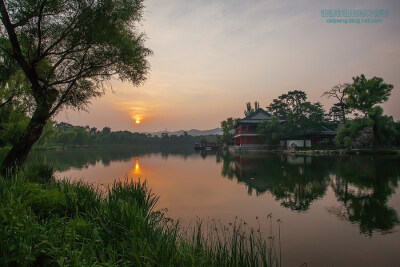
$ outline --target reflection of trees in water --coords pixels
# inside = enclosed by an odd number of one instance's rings
[[[324,196],[330,185],[340,205],[329,207],[328,211],[342,219],[358,225],[361,233],[370,235],[375,231],[386,233],[391,231],[399,222],[399,217],[396,211],[388,205],[389,198],[397,190],[400,174],[400,158],[396,156],[318,156],[314,157],[273,154],[252,154],[237,156],[219,152],[216,156],[216,161],[222,165],[221,174],[231,180],[236,179],[238,183],[246,185],[249,193],[259,195],[269,192],[285,207],[295,211],[307,211],[313,201]],[[48,163],[54,166],[57,170],[64,171],[72,167],[77,168],[83,168],[100,162],[107,167],[112,161],[123,162],[129,162],[135,157],[161,153],[162,158],[166,158],[171,155],[180,156],[185,159],[189,156],[195,154],[192,147],[136,147],[118,146],[120,147],[86,148],[55,151],[35,152],[30,156],[30,160]],[[202,159],[210,156],[214,157],[215,152],[199,152]]]
[[[377,230],[384,233],[391,231],[399,222],[398,213],[392,208],[387,205],[388,200],[398,187],[398,180],[400,176],[400,160],[398,156],[323,156],[313,157],[267,154],[261,155],[253,154],[233,156],[226,153],[218,156],[223,159],[221,175],[230,179],[236,178],[238,182],[247,185],[249,194],[254,192],[258,195],[268,191],[280,202],[282,206],[297,211],[307,211],[314,200],[324,196],[329,185],[331,186],[341,206],[328,208],[329,212],[336,215],[340,218],[359,225],[360,232],[371,235],[373,231]]]
[[[329,212],[337,215],[342,219],[358,224],[361,233],[371,235],[376,230],[385,233],[389,232],[400,222],[397,212],[393,208],[388,206],[389,197],[394,193],[398,186],[398,182],[400,171],[400,163],[398,157],[352,157],[349,159],[339,159],[336,166],[335,175],[332,179],[331,186],[338,200],[343,204],[339,207],[332,207],[328,208]]]
[[[226,177],[231,180],[235,177],[235,173],[234,162],[233,158],[230,157],[230,154],[226,153],[218,153],[216,157],[216,159],[217,163],[222,161],[222,166],[221,173],[223,177]]]
[[[224,160],[221,173],[222,175],[231,179],[236,178],[239,183],[243,183],[247,185],[249,194],[253,194],[253,190],[258,195],[262,194],[268,191],[272,193],[282,206],[298,211],[304,211],[308,210],[312,201],[324,195],[329,183],[330,161],[316,161],[306,156],[298,157],[290,155],[256,154],[239,155],[235,156],[228,154],[222,154]],[[322,167],[319,165],[327,165]]]
[[[298,211],[305,211],[309,209],[311,202],[321,197],[325,194],[327,183],[326,179],[318,179],[314,180],[306,178],[296,182],[288,181],[279,187],[274,188],[270,191],[276,198],[276,199],[281,201],[281,205],[287,208]]]
[[[108,146],[109,147],[87,148],[81,148],[53,151],[46,151],[34,152],[29,157],[30,162],[37,162],[46,163],[54,166],[57,171],[64,171],[73,168],[87,168],[88,166],[95,165],[100,162],[106,167],[110,165],[110,163],[114,161],[119,162],[129,162],[134,157],[149,155],[154,153],[161,154],[162,158],[167,158],[171,155],[177,155],[182,157],[185,159],[190,155],[194,154],[192,147],[187,147],[165,146],[161,147],[157,146],[152,147],[152,146],[141,147],[133,146],[116,146],[112,147]]]

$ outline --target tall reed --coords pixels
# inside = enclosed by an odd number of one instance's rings
[[[150,190],[146,182],[133,182],[128,180],[113,184],[106,194],[82,182],[57,181],[52,177],[50,168],[43,166],[35,166],[23,170],[11,179],[0,179],[0,266],[16,265],[20,266],[47,265],[110,266],[280,266],[275,250],[262,236],[260,229],[252,229],[243,222],[237,220],[227,227],[215,221],[204,230],[201,222],[197,223],[195,229],[190,233],[176,222],[168,218],[163,211],[155,210],[158,199]]]

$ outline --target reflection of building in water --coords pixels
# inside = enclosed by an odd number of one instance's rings
[[[328,187],[332,189],[339,204],[327,208],[328,212],[336,215],[342,219],[358,225],[361,233],[371,236],[374,231],[378,231],[383,234],[390,233],[400,224],[400,219],[396,210],[389,205],[389,199],[396,191],[399,185],[400,169],[400,157],[394,157],[333,157],[329,156],[321,157],[310,157],[291,155],[253,154],[244,154],[233,156],[223,155],[223,164],[222,175],[231,179],[236,178],[238,183],[247,185],[249,195],[254,192],[258,195],[268,192],[284,207],[300,212],[307,211],[314,201],[324,196]]]
[[[298,171],[294,174],[303,175],[304,173],[304,167],[301,165],[310,165],[312,162],[312,158],[308,156],[298,156],[289,154],[291,155],[282,155],[281,157],[260,155],[236,155],[233,162],[234,170],[237,178],[246,180],[250,178],[259,178],[263,179],[269,176],[282,177],[287,176],[287,169],[290,168],[293,176],[293,169]],[[294,168],[290,166],[299,166]]]
[[[291,165],[298,165],[311,164],[312,158],[309,156],[301,156],[292,155],[288,155],[286,159],[287,163]]]
[[[251,195],[255,191],[256,195],[260,195],[266,192],[270,192],[276,199],[280,201],[282,206],[299,211],[304,211],[309,209],[311,203],[318,198],[324,195],[327,188],[330,168],[326,166],[329,162],[321,162],[306,156],[281,155],[267,154],[244,154],[231,157],[225,155],[222,174],[230,178],[236,177],[238,183],[245,184],[248,189],[248,194]]]
[[[276,183],[280,184],[283,182],[283,178],[288,176],[291,177],[304,175],[304,167],[301,165],[307,165],[311,164],[311,157],[290,155],[283,155],[279,157],[275,156],[261,155],[253,154],[255,155],[236,155],[233,161],[230,165],[233,169],[238,182],[246,184],[248,188],[248,193],[252,194],[254,190],[256,194],[259,195],[271,190],[276,186]]]
[[[217,150],[195,150],[196,155],[197,154],[201,154],[199,155],[204,159],[209,155],[216,155],[220,152]]]

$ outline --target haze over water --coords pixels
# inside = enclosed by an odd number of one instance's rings
[[[400,156],[316,156],[312,157],[268,154],[233,156],[226,153],[208,154],[195,153],[190,149],[135,149],[126,147],[107,149],[82,149],[34,153],[30,160],[38,160],[53,164],[60,171],[56,174],[59,178],[68,177],[73,180],[82,180],[104,188],[116,180],[133,179],[146,179],[154,194],[160,196],[158,209],[168,208],[168,216],[188,226],[199,218],[206,222],[215,219],[227,225],[237,217],[245,221],[251,227],[257,227],[256,217],[260,217],[263,231],[267,238],[268,226],[267,214],[272,213],[273,219],[273,233],[277,234],[277,218],[281,219],[282,258],[284,266],[299,266],[304,262],[311,266],[396,266],[400,261],[398,250],[400,246],[399,222],[400,206],[400,191],[398,186],[400,175]]]

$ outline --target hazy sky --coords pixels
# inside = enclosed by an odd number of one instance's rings
[[[63,111],[56,119],[78,125],[88,125],[100,128],[109,126],[114,130],[147,131],[191,129],[209,129],[219,127],[221,121],[229,117],[243,117],[245,102],[258,100],[263,108],[280,95],[294,89],[306,91],[311,102],[321,101],[327,111],[331,105],[331,101],[320,97],[324,91],[341,82],[350,82],[352,77],[363,73],[369,78],[376,76],[383,77],[385,81],[394,85],[391,98],[384,106],[386,114],[393,115],[396,120],[400,120],[400,1],[371,1],[367,0],[349,1],[293,0],[220,0],[150,0],[144,2],[146,7],[144,15],[143,30],[148,38],[146,44],[155,54],[150,58],[151,70],[149,78],[143,86],[137,88],[127,83],[112,81],[113,92],[108,91],[105,96],[93,100],[88,112]],[[321,17],[321,9],[388,9],[389,14],[381,23],[339,24],[327,23],[327,18]],[[141,120],[140,124],[133,123],[137,119]]]

